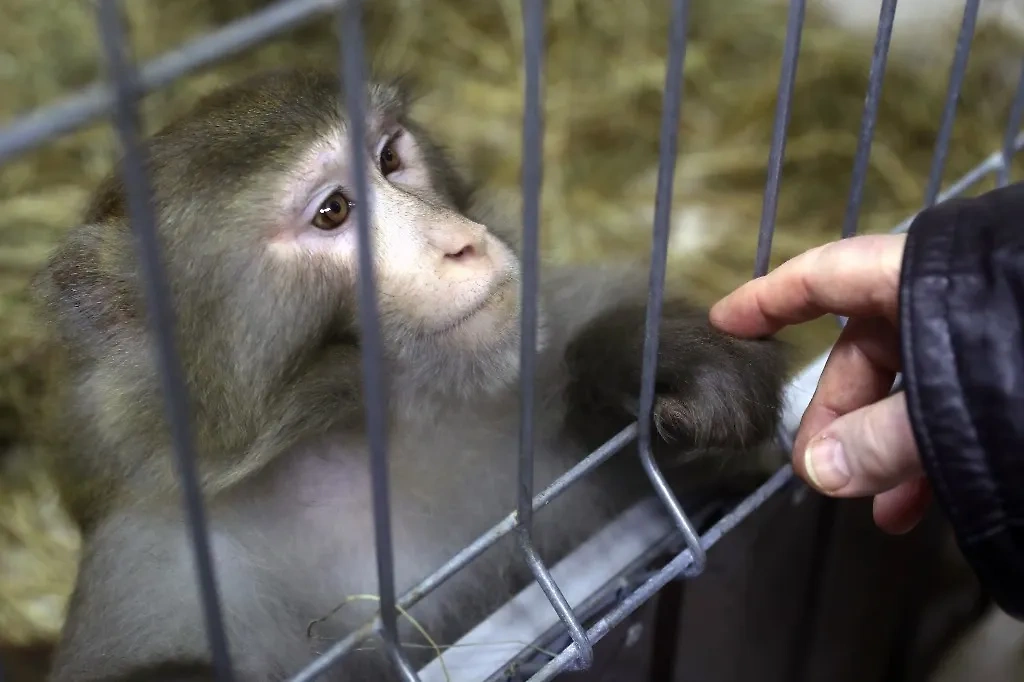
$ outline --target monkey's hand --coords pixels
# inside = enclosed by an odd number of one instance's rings
[[[653,425],[662,443],[660,449],[685,450],[743,450],[760,446],[773,436],[780,416],[782,390],[787,373],[783,344],[775,339],[751,340],[735,338],[711,327],[706,312],[679,300],[665,301],[659,337]],[[587,421],[606,438],[622,427],[626,417],[637,417],[640,391],[645,320],[645,306],[633,304],[606,311],[588,324],[567,347],[566,363],[569,370],[568,406],[572,421],[582,427]]]

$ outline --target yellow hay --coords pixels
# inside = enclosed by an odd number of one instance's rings
[[[613,255],[645,258],[649,252],[669,2],[566,0],[548,5],[542,243],[552,259],[588,260]],[[73,576],[78,539],[57,508],[50,485],[34,464],[39,446],[30,427],[44,412],[50,357],[24,289],[28,277],[62,233],[73,224],[89,192],[114,159],[115,139],[103,124],[95,124],[0,167],[0,453],[16,447],[20,454],[0,476],[0,632],[10,641],[54,636]],[[751,274],[785,24],[785,6],[748,0],[699,0],[692,4],[669,276],[706,302],[748,279]],[[516,218],[521,146],[522,98],[520,3],[515,0],[380,0],[368,4],[371,45],[379,46],[378,66],[409,67],[425,87],[419,113],[463,164],[487,182],[494,200]],[[871,51],[871,36],[853,37],[810,13],[805,29],[783,177],[773,264],[838,234],[844,212]],[[859,224],[871,232],[892,226],[920,205],[943,100],[953,38],[930,35],[926,44],[904,45],[896,32]],[[0,0],[0,124],[89,83],[100,73],[92,3],[82,0]],[[945,175],[952,180],[1000,145],[1002,127],[1020,64],[1020,46],[996,29],[982,27],[975,42]],[[333,18],[325,17],[258,50],[192,76],[145,100],[146,126],[157,126],[215,87],[259,67],[301,64],[336,65],[338,57],[331,33]],[[137,55],[150,58],[264,3],[256,0],[125,2]],[[828,320],[788,333],[806,359],[833,339],[837,327]]]

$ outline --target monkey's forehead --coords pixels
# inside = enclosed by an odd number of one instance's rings
[[[340,141],[347,138],[347,118],[343,102],[343,86],[336,74],[323,71],[291,69],[263,72],[221,89],[200,100],[191,110],[165,127],[146,142],[150,170],[156,181],[158,195],[187,193],[195,199],[232,190],[233,185],[257,172],[277,169],[291,173],[336,160],[338,153],[351,153]],[[366,85],[366,130],[368,143],[390,125],[400,120],[405,112],[405,96],[396,85],[372,81]],[[126,209],[120,173],[116,168],[97,189],[86,220],[120,217]]]
[[[285,134],[312,133],[343,124],[347,120],[342,81],[332,72],[293,69],[262,72],[215,92],[201,100],[182,119],[185,130],[195,123],[214,134]],[[405,112],[406,96],[398,84],[371,82],[366,84],[366,119],[397,118]],[[177,128],[172,123],[164,132],[173,135]]]

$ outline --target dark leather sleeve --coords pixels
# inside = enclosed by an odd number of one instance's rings
[[[905,388],[913,430],[938,504],[951,522],[961,548],[992,598],[1010,615],[1024,621],[1024,328],[1024,184],[1017,184],[973,198],[948,201],[918,214],[909,231],[900,281],[901,348]]]

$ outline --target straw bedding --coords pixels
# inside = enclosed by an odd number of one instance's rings
[[[27,279],[65,229],[72,226],[89,192],[114,159],[116,142],[105,125],[96,124],[22,157],[0,169],[0,493],[0,641],[17,645],[55,637],[74,574],[79,538],[60,509],[47,476],[39,466],[39,429],[47,428],[50,352],[25,290]],[[649,252],[669,2],[565,0],[548,5],[547,26],[542,247],[551,259],[646,258]],[[785,24],[785,6],[748,0],[697,0],[692,6],[668,278],[707,303],[751,276]],[[419,113],[468,170],[487,181],[496,205],[514,217],[517,210],[522,116],[521,24],[518,1],[378,0],[368,19],[370,43],[379,49],[375,64],[388,70],[409,68],[424,87]],[[839,234],[845,208],[871,50],[871,35],[850,34],[811,12],[808,17],[787,146],[772,265]],[[861,230],[881,231],[920,206],[951,57],[952,36],[903,41],[896,31],[860,219]],[[0,123],[50,102],[101,75],[91,3],[84,0],[0,0]],[[1002,127],[1020,66],[1017,40],[997,27],[981,26],[975,43],[944,177],[951,180],[1000,145]],[[156,127],[220,84],[267,65],[337,63],[330,18],[323,18],[256,51],[190,77],[145,100],[145,126]],[[126,3],[136,55],[148,59],[263,3],[254,0],[178,0],[172,3]],[[827,320],[787,333],[805,360],[835,338],[835,324]]]

